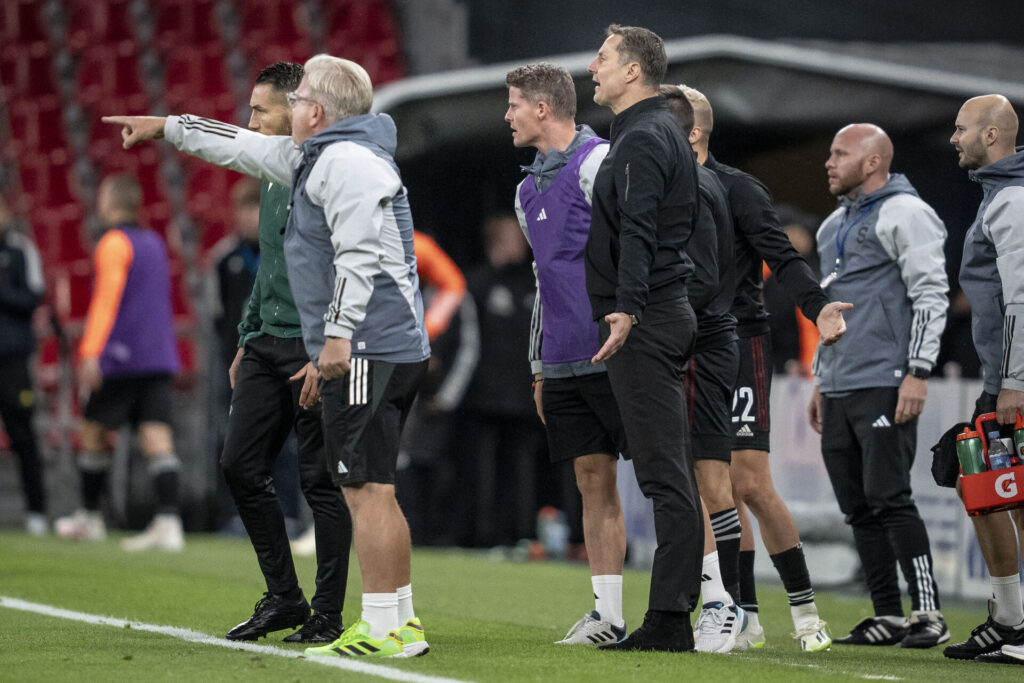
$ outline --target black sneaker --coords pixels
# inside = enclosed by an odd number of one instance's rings
[[[901,642],[901,647],[925,649],[950,641],[950,633],[940,612],[936,611],[916,612],[912,614],[908,633]]]
[[[339,638],[343,630],[342,620],[340,613],[334,613],[314,612],[298,631],[284,638],[282,642],[293,643],[330,643]]]
[[[662,612],[649,610],[646,614],[642,625],[620,642],[602,646],[601,650],[654,651],[681,652],[694,652],[694,639],[688,613]]]
[[[971,660],[988,653],[999,651],[1004,644],[1018,645],[1024,643],[1024,629],[1016,629],[1011,626],[1005,626],[995,621],[992,616],[995,608],[995,601],[990,598],[988,602],[989,616],[985,622],[972,630],[970,638],[963,642],[951,645],[945,648],[943,653],[946,658]]]
[[[280,596],[268,592],[256,603],[253,615],[246,621],[239,624],[229,631],[225,637],[229,640],[256,640],[274,631],[301,626],[306,622],[310,615],[310,608],[301,592],[298,601],[288,601]]]
[[[858,622],[848,635],[834,639],[833,643],[843,645],[890,646],[901,643],[909,632],[909,627],[905,625],[895,625],[885,618],[877,617],[867,617]]]

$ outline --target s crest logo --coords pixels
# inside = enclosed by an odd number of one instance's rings
[[[1015,481],[1015,473],[1008,473],[998,477],[995,481],[994,486],[996,494],[1002,498],[1014,498],[1018,493],[1018,487]]]

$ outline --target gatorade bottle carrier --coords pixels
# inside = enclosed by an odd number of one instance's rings
[[[997,470],[990,470],[989,445],[983,423],[996,420],[995,412],[980,415],[975,422],[975,431],[982,441],[986,471],[974,474],[961,474],[963,499],[968,515],[973,516],[1024,507],[1024,460],[1021,456],[1022,443],[1015,439],[1012,455],[1016,457],[1017,465]],[[1024,427],[1024,420],[1018,415],[1016,428]]]

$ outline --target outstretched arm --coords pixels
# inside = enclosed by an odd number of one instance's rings
[[[103,116],[103,122],[121,126],[123,145],[126,149],[145,141],[165,138],[182,151],[217,165],[281,185],[290,186],[293,170],[301,159],[302,153],[289,136],[267,136],[211,119],[186,114],[181,116],[158,117],[138,116]]]

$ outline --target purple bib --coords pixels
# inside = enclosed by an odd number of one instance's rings
[[[542,307],[542,360],[546,365],[588,360],[599,350],[598,324],[594,319],[585,284],[584,252],[590,227],[591,207],[580,187],[579,168],[596,145],[607,142],[599,138],[592,138],[581,145],[544,192],[538,192],[534,178],[529,176],[521,186],[519,200],[525,215],[538,273],[539,291]]]

